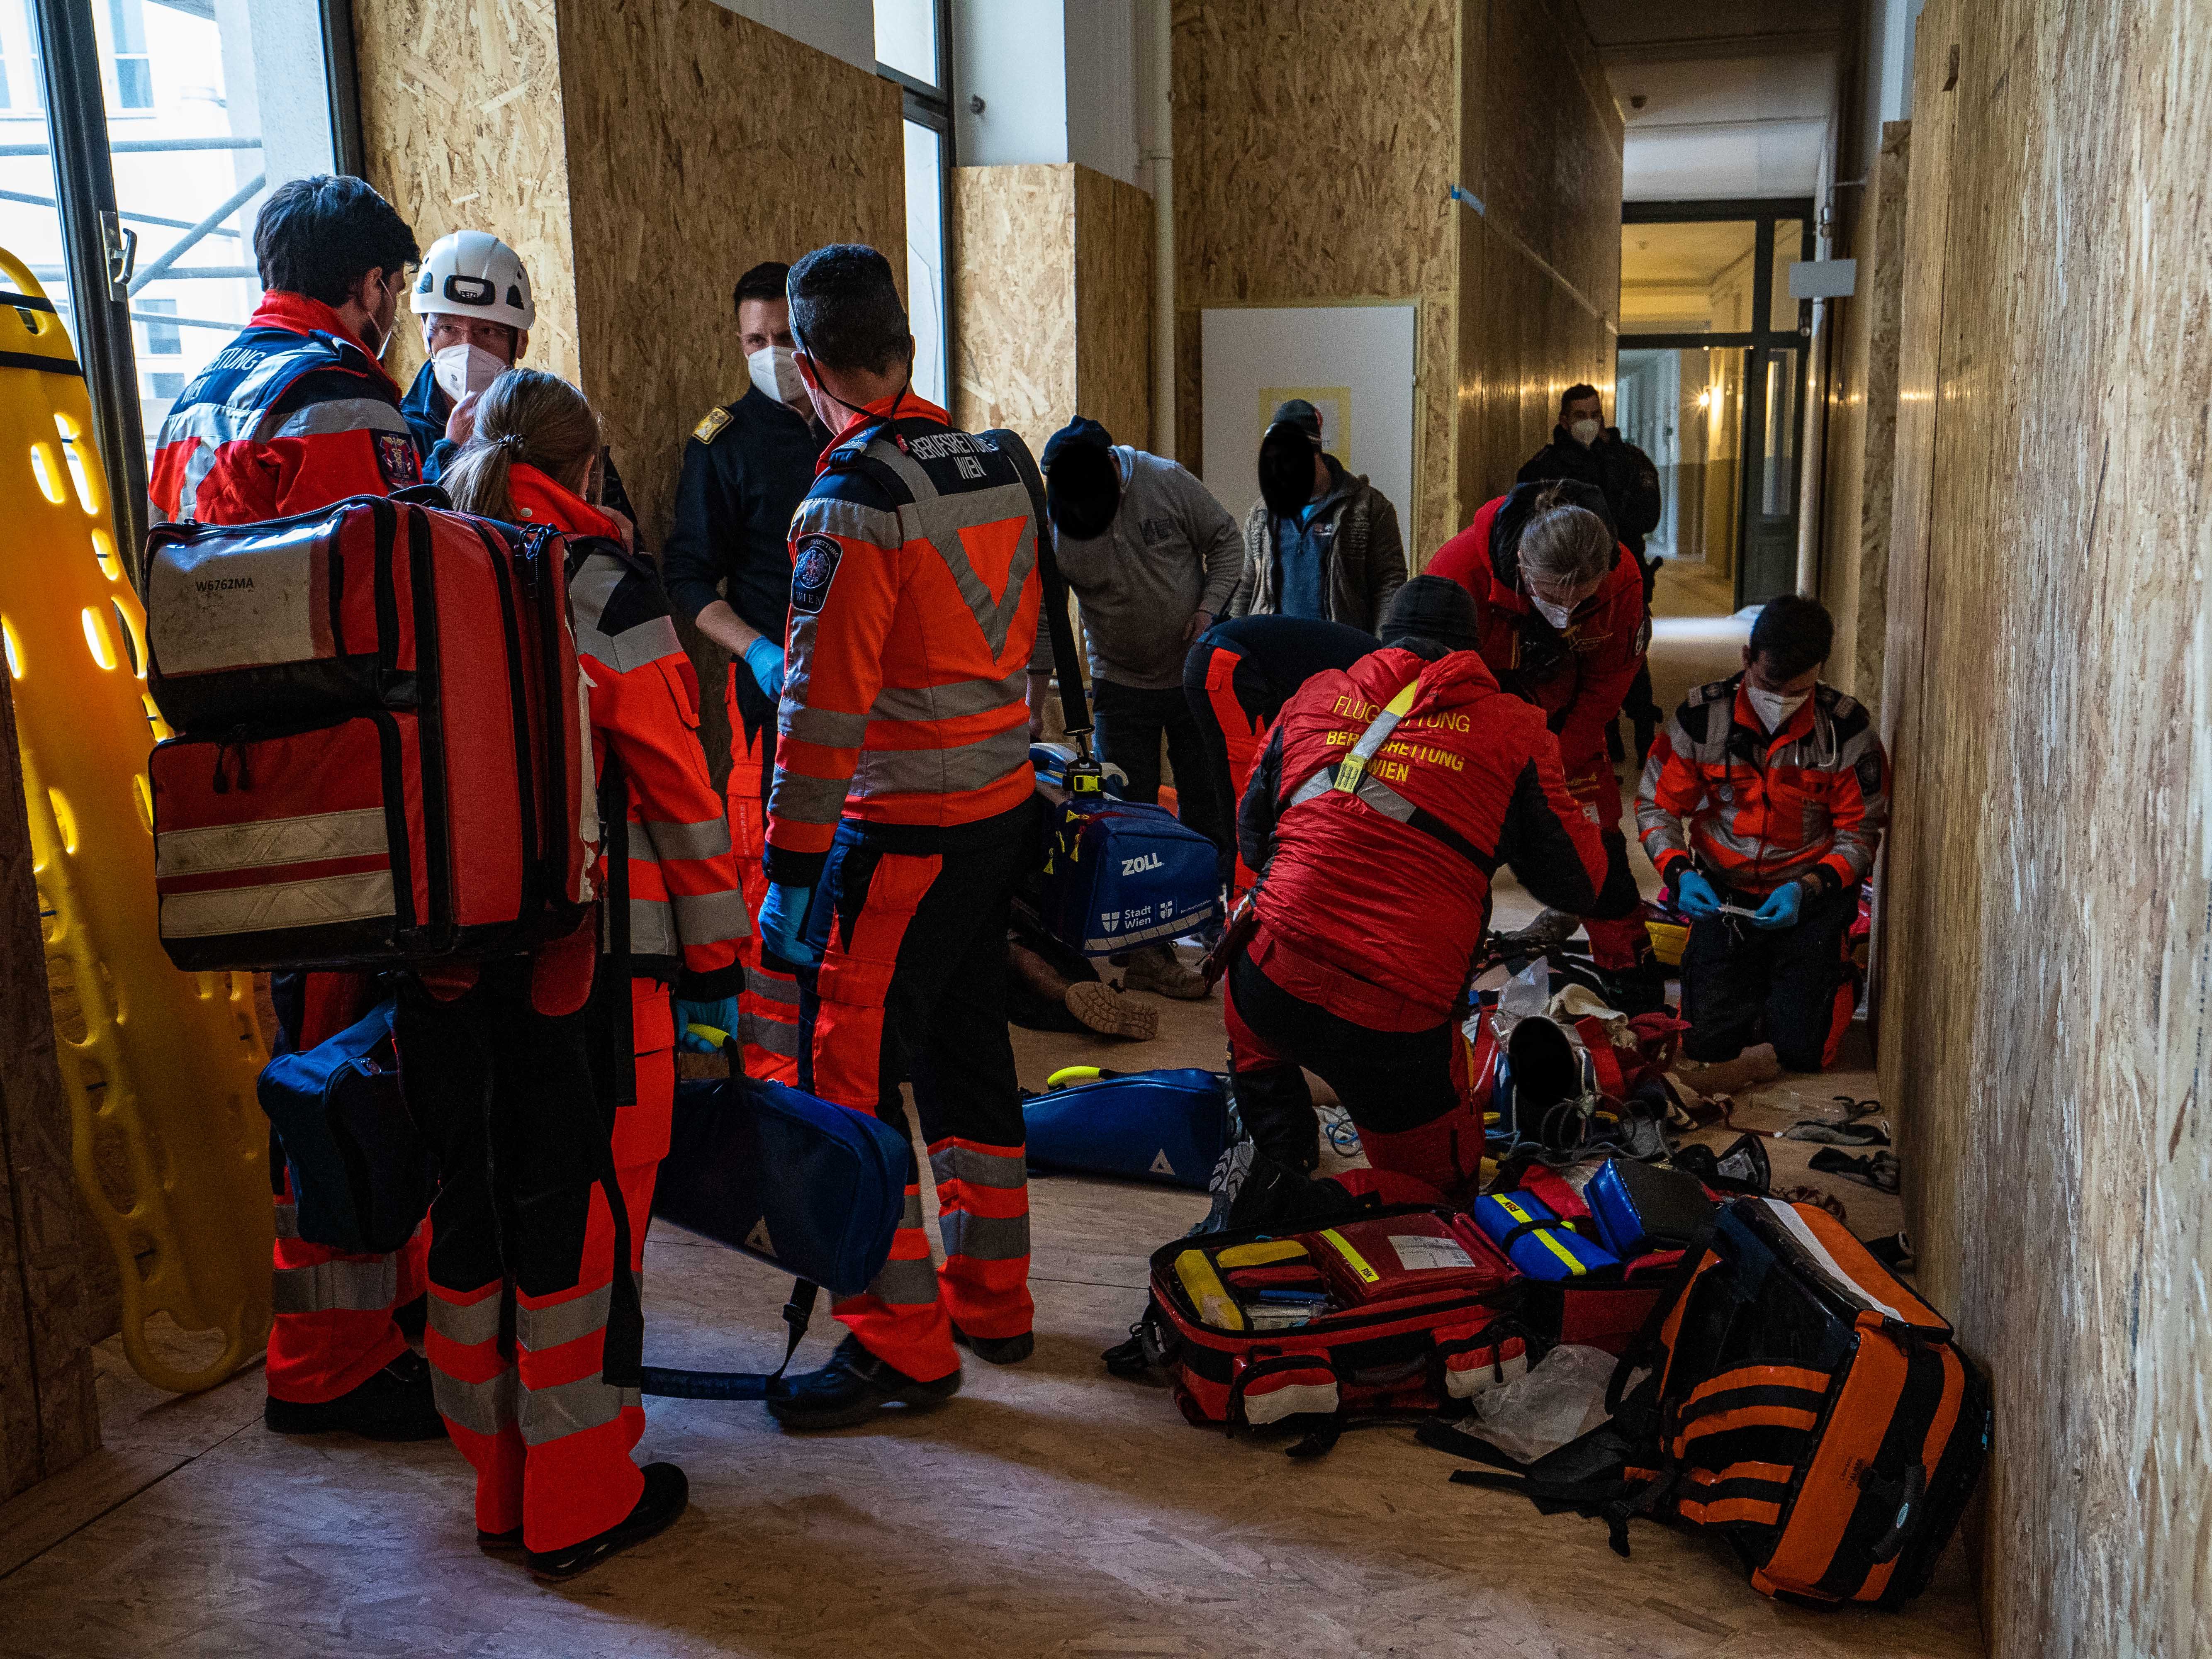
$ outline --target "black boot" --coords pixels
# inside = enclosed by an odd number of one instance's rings
[[[1018,1364],[1030,1358],[1034,1351],[1034,1334],[1025,1331],[1012,1337],[995,1339],[971,1335],[955,1324],[952,1328],[952,1337],[956,1344],[969,1349],[988,1363],[999,1365]]]
[[[264,1421],[270,1430],[288,1435],[340,1431],[380,1442],[409,1442],[443,1437],[447,1431],[433,1400],[431,1370],[422,1356],[408,1352],[354,1389],[330,1401],[308,1403],[266,1399]]]
[[[849,1426],[871,1419],[884,1407],[896,1402],[919,1408],[943,1402],[959,1392],[960,1372],[926,1382],[914,1379],[865,1348],[856,1335],[848,1334],[822,1369],[784,1380],[780,1391],[764,1401],[769,1413],[785,1426],[796,1429],[826,1429]]]
[[[603,1532],[557,1550],[526,1553],[527,1565],[533,1575],[544,1581],[571,1579],[623,1550],[657,1535],[678,1518],[688,1504],[688,1480],[681,1469],[672,1463],[656,1462],[643,1467],[644,1490],[628,1516]]]
[[[1667,1012],[1666,992],[1668,968],[1648,948],[1642,951],[1635,966],[1624,970],[1601,970],[1599,977],[1607,1002],[1615,1011],[1632,1018],[1641,1013]]]
[[[1357,1212],[1360,1206],[1340,1183],[1327,1178],[1316,1179],[1261,1152],[1253,1155],[1244,1180],[1227,1209],[1225,1231],[1237,1231],[1261,1228],[1290,1231],[1331,1224]]]

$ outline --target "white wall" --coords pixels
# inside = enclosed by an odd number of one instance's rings
[[[716,0],[718,3],[755,21],[872,73],[875,71],[873,0]]]
[[[1078,162],[1132,184],[1139,183],[1138,81],[1135,0],[955,0],[952,11],[956,156],[960,166]],[[984,101],[980,114],[971,106],[976,96]]]

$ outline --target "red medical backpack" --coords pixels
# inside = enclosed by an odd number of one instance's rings
[[[598,829],[589,740],[558,537],[414,503],[362,495],[305,515],[240,526],[162,525],[148,542],[149,690],[177,736],[157,744],[149,764],[161,939],[173,963],[186,970],[380,967],[520,951],[574,930],[588,902]]]

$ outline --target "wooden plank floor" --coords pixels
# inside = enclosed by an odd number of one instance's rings
[[[1983,1650],[1956,1547],[1931,1591],[1904,1614],[1783,1607],[1753,1593],[1723,1546],[1646,1525],[1621,1562],[1595,1522],[1541,1517],[1522,1498],[1449,1485],[1454,1463],[1395,1428],[1358,1431],[1318,1463],[1291,1464],[1274,1445],[1188,1428],[1163,1390],[1113,1380],[1097,1361],[1142,1310],[1145,1257],[1203,1211],[1199,1195],[1089,1180],[1042,1176],[1034,1184],[1038,1353],[1018,1369],[969,1364],[964,1393],[945,1408],[821,1437],[783,1435],[756,1406],[653,1401],[642,1453],[686,1467],[693,1506],[669,1534],[565,1588],[546,1588],[474,1547],[468,1472],[451,1448],[280,1438],[260,1428],[258,1373],[188,1401],[158,1395],[100,1352],[107,1451],[0,1510],[0,1655],[731,1655],[847,1659],[854,1655],[1442,1656],[1629,1659],[1965,1659]],[[647,1243],[648,1357],[661,1363],[768,1366],[781,1349],[782,1280],[737,1255],[657,1225]],[[1219,1063],[1218,1004],[1164,1005],[1163,1036],[1140,1047],[1016,1033],[1024,1081],[1094,1054],[1121,1066]],[[1860,1072],[1772,1085],[1744,1117],[1774,1128],[1873,1083]],[[1850,1225],[1863,1236],[1896,1229],[1896,1200],[1845,1186]],[[1796,1181],[1810,1146],[1773,1142],[1778,1180]],[[1525,896],[1501,892],[1506,926],[1529,913]],[[827,1353],[835,1327],[810,1337],[802,1364]]]

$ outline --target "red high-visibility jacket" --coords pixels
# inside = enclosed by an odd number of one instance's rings
[[[775,770],[769,799],[766,864],[773,880],[810,886],[819,874],[842,817],[930,831],[977,823],[1024,805],[1034,790],[1027,739],[1026,676],[1039,607],[1036,535],[1029,495],[1012,459],[982,440],[950,428],[945,412],[909,392],[873,405],[838,435],[792,523],[792,600]]]
[[[722,797],[714,788],[697,735],[698,694],[695,670],[679,641],[662,587],[647,561],[623,554],[615,521],[532,466],[518,463],[510,471],[510,490],[523,521],[551,524],[574,535],[605,538],[580,547],[568,575],[569,607],[587,692],[595,769],[605,778],[611,761],[621,769],[626,787],[629,939],[633,975],[677,981],[688,1000],[708,1000],[738,994],[738,946],[751,933]],[[598,884],[603,896],[613,896],[603,873]]]
[[[239,525],[307,513],[355,495],[382,495],[420,482],[419,461],[396,385],[328,306],[298,294],[270,290],[246,328],[185,388],[162,423],[148,491],[160,520]]]
[[[1610,859],[1597,831],[1567,791],[1557,747],[1536,708],[1503,692],[1478,653],[1457,651],[1429,664],[1412,652],[1389,647],[1310,679],[1282,708],[1239,811],[1239,844],[1247,862],[1261,872],[1255,901],[1261,926],[1250,958],[1284,988],[1376,1030],[1422,1030],[1445,1020],[1462,993],[1489,920],[1492,872],[1503,860],[1540,901],[1576,915],[1617,918],[1635,907],[1638,895],[1624,858]],[[1418,674],[1420,689],[1351,792],[1336,787],[1340,766],[1387,704]]]
[[[1518,522],[1496,523],[1506,496],[1485,503],[1470,526],[1443,544],[1425,565],[1424,574],[1446,576],[1460,583],[1476,600],[1480,653],[1501,686],[1543,709],[1570,775],[1605,756],[1605,732],[1616,719],[1649,645],[1649,629],[1638,563],[1625,547],[1597,592],[1577,609],[1565,631],[1554,630],[1534,609],[1520,585]]]
[[[1636,803],[1639,836],[1656,868],[1668,881],[1692,862],[1719,884],[1747,896],[1759,896],[1791,880],[1814,876],[1825,891],[1863,881],[1877,852],[1887,812],[1889,763],[1867,711],[1852,699],[1822,683],[1778,732],[1769,733],[1743,694],[1741,674],[1694,690],[1670,717],[1647,760]]]

